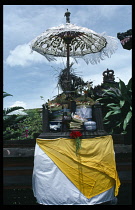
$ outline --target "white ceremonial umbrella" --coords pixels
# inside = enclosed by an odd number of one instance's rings
[[[100,34],[95,32],[92,30],[84,27],[76,26],[75,24],[71,24],[70,21],[70,13],[67,8],[67,12],[65,13],[66,19],[66,24],[59,25],[59,26],[48,29],[40,35],[34,39],[31,43],[31,46],[32,50],[37,52],[46,57],[47,60],[52,61],[50,60],[55,60],[55,57],[67,57],[67,80],[69,83],[70,77],[70,65],[69,58],[72,57],[77,62],[77,58],[82,58],[88,65],[88,63],[95,64],[99,62],[104,59],[105,56],[109,57],[114,53],[117,48],[117,42],[118,44],[117,38],[109,36],[106,36],[105,33]]]

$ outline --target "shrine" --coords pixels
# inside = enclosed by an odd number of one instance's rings
[[[66,16],[66,24],[51,28],[47,30],[33,41],[31,45],[32,50],[36,51],[46,57],[49,61],[53,60],[57,57],[67,57],[66,68],[59,73],[58,84],[62,91],[62,93],[57,95],[54,99],[42,105],[43,109],[42,120],[43,118],[43,132],[36,139],[33,174],[32,178],[33,182],[33,193],[39,203],[45,205],[81,205],[85,204],[89,205],[93,205],[107,202],[116,204],[120,183],[116,168],[113,145],[113,138],[105,130],[103,124],[102,108],[99,102],[90,97],[91,87],[91,81],[84,82],[82,78],[77,76],[72,67],[72,62],[70,65],[70,56],[76,61],[81,58],[87,63],[98,63],[105,56],[111,55],[117,48],[117,42],[114,37],[102,36],[91,30],[83,27],[79,27],[70,23],[70,12],[67,11],[64,16]],[[114,70],[107,70],[104,74],[104,82],[114,82]]]

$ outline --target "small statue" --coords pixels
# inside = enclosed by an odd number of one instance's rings
[[[66,16],[66,23],[70,23],[70,14],[71,14],[68,10],[67,8],[67,11],[64,16]]]

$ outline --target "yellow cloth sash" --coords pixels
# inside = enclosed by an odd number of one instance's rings
[[[107,190],[111,188],[115,185],[115,196],[119,195],[118,194],[118,190],[120,185],[120,181],[116,169],[116,165],[115,161],[113,144],[112,135],[104,136],[94,138],[84,139],[81,140],[81,148],[77,157],[75,151],[76,150],[75,139],[60,138],[54,139],[41,139],[37,138],[36,141],[40,147],[53,161],[59,168],[70,180],[88,199]]]

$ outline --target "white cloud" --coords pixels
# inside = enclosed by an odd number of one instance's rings
[[[10,108],[15,107],[22,107],[26,109],[27,107],[26,103],[22,101],[15,101],[10,107]],[[19,110],[14,111],[8,115],[15,114],[21,114],[25,115],[25,112],[24,114],[23,109],[19,109]]]
[[[10,54],[7,58],[5,62],[6,64],[12,66],[10,67],[16,66],[20,66],[25,67],[23,66],[28,66],[34,63],[40,63],[47,62],[47,60],[43,56],[38,53],[34,52],[31,53],[30,44],[28,43],[29,44],[18,45],[15,49],[10,51]]]
[[[5,65],[6,64],[12,67],[16,66],[20,66],[24,67],[32,65],[36,63],[49,63],[49,61],[42,55],[34,51],[32,52],[30,47],[30,43],[27,44],[19,45],[13,50],[11,50],[9,55],[5,61]],[[62,57],[64,58],[59,57],[55,57],[56,61],[51,61],[51,63],[59,64],[60,63],[66,63],[66,58]],[[73,60],[71,57],[70,59],[71,63]]]
[[[15,103],[10,106],[11,107],[20,106],[24,108],[27,108],[27,106],[25,102],[21,101],[15,101],[17,102],[13,102]]]

